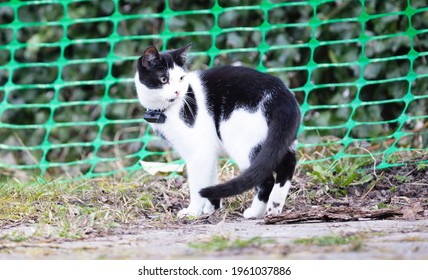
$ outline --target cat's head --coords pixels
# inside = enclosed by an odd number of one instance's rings
[[[153,46],[147,48],[141,57],[137,61],[137,71],[135,77],[135,82],[137,94],[140,102],[145,108],[152,109],[158,109],[162,110],[167,108],[177,101],[184,97],[187,92],[189,85],[186,78],[186,70],[184,66],[191,44],[182,48],[163,52],[160,52]]]

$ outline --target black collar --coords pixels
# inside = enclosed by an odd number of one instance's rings
[[[147,109],[147,110],[145,113],[143,118],[148,122],[151,123],[165,123],[167,117],[166,116],[163,112],[167,109],[159,110],[160,109],[155,110]]]

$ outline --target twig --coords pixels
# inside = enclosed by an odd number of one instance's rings
[[[285,223],[292,223],[312,221],[320,221],[325,222],[334,221],[338,222],[353,221],[357,221],[360,219],[383,219],[398,216],[403,216],[403,212],[402,209],[388,209],[372,210],[357,208],[348,207],[342,206],[343,207],[331,208],[319,208],[303,212],[294,212],[282,214],[275,216],[267,216],[264,220],[266,224]]]
[[[384,174],[383,170],[382,173],[377,178],[370,188],[362,197],[362,199],[366,199],[365,198],[372,190],[377,184],[381,179],[383,174]]]

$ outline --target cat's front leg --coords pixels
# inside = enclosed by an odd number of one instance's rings
[[[188,178],[190,193],[190,202],[188,207],[183,209],[179,211],[178,215],[179,217],[192,216],[196,217],[202,214],[209,214],[214,212],[215,208],[213,204],[207,199],[202,197],[198,192],[203,188],[209,186],[216,185],[218,181],[217,178],[217,159],[212,157],[204,157],[198,156],[198,157],[190,159],[186,161],[187,167]]]

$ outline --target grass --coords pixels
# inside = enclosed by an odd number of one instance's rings
[[[311,168],[307,169],[306,175],[312,179],[312,183],[317,184],[321,184],[325,186],[329,192],[335,195],[346,195],[348,186],[354,186],[363,185],[373,180],[373,175],[362,169],[364,167],[373,162],[371,159],[363,158],[343,158],[333,161],[334,162],[328,161],[320,162],[312,165]]]
[[[376,207],[378,209],[384,209],[389,208],[389,205],[386,204],[382,202],[381,202],[377,204]]]
[[[274,240],[270,239],[264,239],[260,237],[255,237],[248,239],[239,239],[241,238],[232,239],[228,237],[220,235],[213,235],[209,240],[201,242],[189,243],[189,247],[207,252],[220,251],[239,249],[247,248],[251,247],[252,248],[259,248],[265,244],[271,244],[275,242]]]
[[[16,180],[8,180],[0,183],[0,229],[17,229],[16,232],[0,235],[0,239],[14,241],[33,239],[54,238],[74,240],[97,236],[103,236],[131,230],[142,224],[153,227],[163,227],[173,224],[182,223],[175,215],[179,210],[187,206],[189,200],[187,182],[181,177],[172,178],[148,176],[135,181],[100,178],[100,179],[69,181],[59,180],[52,180],[44,183],[39,180],[31,180],[24,182]],[[224,202],[224,212],[231,215],[242,212],[251,199],[251,194],[247,193]],[[226,180],[236,175],[237,167],[227,161],[221,170],[221,179]],[[36,229],[31,235],[21,233],[21,229],[28,225]],[[198,223],[198,218],[186,221]]]
[[[417,164],[416,171],[425,171],[428,167],[428,151],[422,149],[391,154],[384,159],[382,154],[374,153],[373,147],[366,148],[353,146],[347,147],[347,154],[351,154],[352,156],[337,158],[337,155],[343,152],[343,146],[336,144],[322,144],[314,148],[305,148],[299,150],[299,156],[301,164],[296,172],[304,172],[309,179],[307,185],[311,186],[318,185],[322,185],[325,192],[337,196],[346,196],[350,186],[366,188],[369,183],[373,187],[380,181],[384,179],[381,171],[379,176],[376,172],[376,165],[384,161],[393,166],[405,165],[411,161]],[[396,179],[399,183],[404,184],[409,183],[409,177],[397,175]],[[337,142],[338,138],[324,137],[323,141],[332,143]]]
[[[182,177],[172,178],[147,176],[134,181],[102,178],[89,180],[67,181],[54,180],[43,182],[36,180],[22,182],[15,180],[0,181],[0,229],[14,229],[29,225],[37,230],[30,236],[16,232],[0,235],[1,239],[14,240],[18,241],[27,239],[42,238],[82,239],[88,237],[109,235],[125,231],[142,224],[157,227],[162,227],[181,222],[176,216],[177,211],[188,205],[188,191],[186,180]],[[297,170],[294,185],[300,192],[305,191],[309,200],[315,200],[326,193],[341,196],[346,194],[350,186],[357,186],[366,187],[370,183],[374,188],[377,182],[373,180],[373,170],[363,170],[370,162],[365,158],[345,158],[334,161],[327,160],[309,165],[300,165]],[[225,200],[223,212],[227,215],[241,215],[251,202],[254,192],[247,192],[241,195]],[[236,176],[238,172],[237,166],[225,160],[220,169],[220,181],[224,181]],[[291,193],[287,206],[299,200],[297,194]],[[422,164],[417,165],[418,170],[426,170],[427,164]],[[397,186],[390,185],[389,192],[397,192]],[[388,206],[380,202],[376,207],[381,208]],[[189,221],[197,223],[198,219]],[[321,186],[322,192],[318,193]],[[403,176],[402,181],[406,181]]]
[[[21,242],[29,240],[33,235],[31,232],[30,234],[17,230],[12,231],[12,232],[4,234],[1,237],[0,235],[0,240],[7,240],[15,242]]]
[[[143,181],[139,183],[123,181],[119,182],[101,179],[81,182],[65,182],[53,181],[46,183],[33,182],[29,183],[23,183],[15,181],[5,182],[0,185],[0,228],[14,227],[29,224],[36,225],[37,229],[34,237],[80,239],[89,236],[110,234],[122,226],[131,226],[146,221],[156,221],[162,212],[162,219],[170,219],[172,210],[164,202],[166,196],[174,196],[176,204],[182,203],[176,197],[184,196],[185,191],[177,189],[173,180],[157,180]],[[12,235],[8,239],[14,239]],[[176,206],[171,203],[171,207]]]
[[[419,171],[423,171],[428,169],[428,163],[421,163],[417,165],[417,170]]]
[[[406,176],[400,175],[398,175],[398,174],[393,177],[400,183],[406,183],[410,182],[410,178]]]
[[[333,246],[348,245],[350,246],[350,250],[355,251],[360,250],[363,246],[365,238],[363,234],[341,235],[335,234],[331,234],[333,235],[329,235],[317,237],[303,238],[296,239],[292,242],[295,244],[310,246]]]

